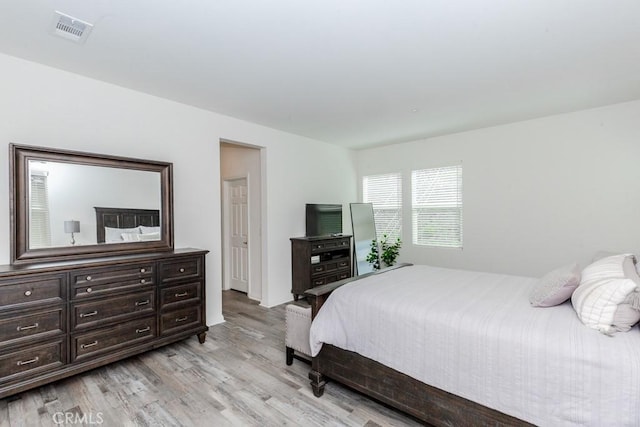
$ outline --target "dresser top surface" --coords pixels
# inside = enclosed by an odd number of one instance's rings
[[[31,274],[49,272],[70,270],[81,267],[94,267],[120,264],[125,262],[146,261],[153,261],[186,256],[205,255],[210,251],[206,250],[191,248],[182,248],[170,251],[156,252],[127,255],[83,259],[79,260],[18,265],[0,265],[0,278],[16,275],[25,274]]]

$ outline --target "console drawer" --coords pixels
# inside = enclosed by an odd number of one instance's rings
[[[160,279],[161,284],[167,284],[178,280],[189,279],[195,279],[203,277],[202,262],[202,257],[190,257],[188,258],[184,258],[173,261],[167,261],[159,263]]]
[[[333,250],[343,248],[350,248],[350,237],[342,239],[333,239],[329,240],[313,241],[311,244],[311,252],[313,253],[320,252],[324,252],[328,250]]]
[[[80,329],[140,315],[146,313],[153,313],[155,310],[155,289],[124,296],[90,301],[72,304],[71,313],[71,330]]]
[[[326,273],[331,272],[342,269],[349,269],[350,263],[348,258],[343,259],[339,259],[334,261],[317,264],[312,264],[311,269],[312,276],[322,275]]]
[[[88,357],[110,352],[122,348],[153,339],[156,335],[156,316],[149,316],[141,319],[137,319],[113,326],[73,337],[71,344],[71,362],[81,360]]]
[[[171,333],[178,332],[181,330],[202,325],[202,317],[201,306],[197,305],[179,310],[169,312],[161,315],[160,326],[161,335],[166,335]]]
[[[141,263],[107,268],[79,270],[71,273],[72,295],[73,299],[104,295],[117,292],[128,291],[141,287],[149,286],[154,284],[153,263]]]
[[[312,287],[320,286],[340,280],[342,280],[351,277],[351,276],[348,270],[346,271],[339,271],[332,274],[320,277],[314,277],[312,280]]]
[[[65,364],[65,342],[63,338],[60,340],[40,345],[36,345],[13,352],[0,355],[0,383],[8,382],[17,380],[43,372],[48,372]]]
[[[4,281],[0,286],[0,306],[2,310],[17,308],[21,306],[28,307],[36,304],[55,303],[61,303],[65,297],[66,280],[63,273],[58,275],[44,276],[15,279]]]
[[[25,339],[36,340],[40,340],[45,337],[65,332],[65,315],[65,310],[61,307],[34,312],[20,316],[15,315],[0,317],[0,347],[11,344],[16,344]]]
[[[176,286],[167,287],[160,290],[160,309],[162,310],[173,307],[186,304],[187,303],[197,303],[201,298],[201,292],[203,285],[201,282],[194,282]]]

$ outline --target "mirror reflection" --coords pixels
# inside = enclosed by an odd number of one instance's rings
[[[355,249],[355,255],[356,275],[366,274],[374,271],[373,264],[367,261],[367,257],[371,250],[372,241],[377,239],[375,226],[373,206],[371,203],[350,203],[352,226],[352,231]]]
[[[162,195],[162,184],[160,172],[35,160],[29,160],[28,168],[29,172],[29,231],[28,248],[33,249],[75,246],[161,240],[160,226]],[[119,215],[103,213],[102,226],[98,230],[98,209],[111,209]]]

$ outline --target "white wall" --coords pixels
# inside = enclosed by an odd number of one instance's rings
[[[640,254],[640,101],[627,103],[406,143],[355,152],[359,181],[365,175],[397,171],[403,171],[404,196],[402,261],[468,269],[534,276],[539,276],[556,267],[575,261],[586,264],[597,250],[626,251]],[[421,247],[411,244],[410,183],[410,170],[456,164],[463,164],[463,198],[464,250]]]
[[[355,173],[349,151],[334,146],[227,117],[12,57],[0,54],[0,118],[0,144],[5,144],[5,149],[0,151],[0,166],[5,172],[0,174],[0,199],[7,202],[0,211],[0,253],[0,263],[9,263],[8,152],[6,145],[10,142],[174,162],[174,222],[176,247],[196,247],[212,250],[207,259],[207,322],[211,324],[222,321],[220,294],[221,281],[220,160],[219,140],[226,139],[266,147],[265,163],[268,228],[262,232],[268,237],[267,268],[267,292],[263,296],[263,305],[273,305],[290,300],[290,254],[289,237],[304,234],[304,204],[310,198],[324,198],[346,203],[356,198]]]

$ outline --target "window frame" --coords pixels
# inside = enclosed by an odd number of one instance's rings
[[[462,163],[450,166],[445,166],[414,170],[411,173],[411,209],[412,243],[418,246],[439,247],[459,249],[463,249],[463,174]],[[426,225],[436,229],[431,232],[425,230]],[[432,188],[421,188],[426,186]]]

